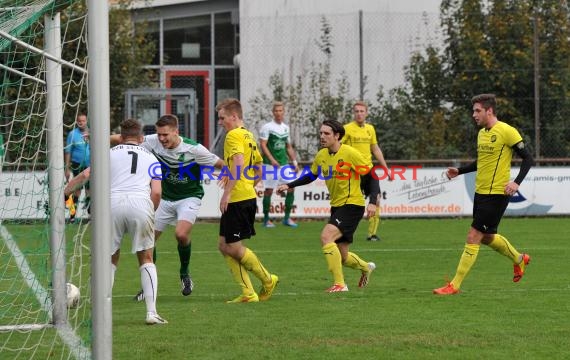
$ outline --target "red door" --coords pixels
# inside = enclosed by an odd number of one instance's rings
[[[208,148],[209,146],[209,71],[166,71],[165,76],[166,84],[166,88],[191,88],[195,90],[196,94],[196,100],[198,108],[196,119],[196,136],[195,140]],[[172,109],[172,101],[166,101],[167,113],[177,113],[176,109]],[[184,129],[182,136],[189,136],[189,129]]]

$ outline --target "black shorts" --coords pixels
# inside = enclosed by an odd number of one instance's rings
[[[505,195],[494,194],[488,195],[484,195],[475,193],[473,209],[473,221],[471,225],[474,228],[486,234],[496,234],[497,232],[500,221],[508,205],[510,197]]]
[[[86,167],[85,166],[81,166],[80,163],[75,162],[71,162],[70,167],[71,170],[74,177],[78,175],[86,169]],[[89,190],[90,189],[90,185],[88,180],[84,185],[85,189]]]
[[[369,197],[369,185],[370,181],[375,181],[379,182],[379,195],[381,192],[380,187],[380,183],[378,179],[376,179],[372,176],[372,172],[370,172],[364,175],[361,175],[361,179],[360,186],[362,193],[366,196],[364,197]]]
[[[339,229],[343,236],[334,242],[338,243],[344,242],[353,243],[353,235],[356,230],[361,219],[363,218],[365,207],[351,204],[347,204],[339,207],[331,207],[331,215],[328,223],[333,225]]]
[[[232,203],[229,203],[226,212],[221,216],[220,223],[219,235],[225,237],[225,243],[234,243],[244,239],[248,239],[256,234],[254,227],[255,218],[257,207],[257,202],[255,198]]]

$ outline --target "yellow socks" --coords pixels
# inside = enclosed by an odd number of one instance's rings
[[[509,242],[506,238],[499,234],[495,234],[493,241],[487,246],[491,247],[494,250],[503,255],[511,259],[515,264],[520,262],[521,255]]]
[[[250,295],[256,292],[254,290],[249,275],[244,266],[240,264],[237,260],[226,254],[224,257],[229,267],[235,281],[242,289],[242,295]]]
[[[373,236],[371,235],[376,235],[377,231],[380,221],[380,206],[377,206],[375,215],[372,217],[368,219],[369,223],[368,228],[368,237]]]
[[[369,271],[368,264],[368,263],[363,260],[357,255],[355,253],[349,252],[348,251],[348,256],[346,260],[344,261],[343,265],[350,268],[367,272]]]
[[[344,277],[342,269],[342,260],[340,252],[336,244],[334,243],[328,243],[322,247],[322,250],[328,265],[328,269],[333,275],[334,284],[345,285]]]
[[[235,281],[242,289],[242,295],[249,296],[255,293],[248,271],[251,271],[256,277],[260,279],[264,286],[270,286],[272,283],[271,275],[263,266],[255,254],[246,247],[244,255],[240,261],[238,261],[227,254],[224,257],[230,269]]]
[[[455,289],[459,289],[463,280],[468,273],[470,269],[475,262],[479,251],[480,245],[478,244],[466,244],[458,265],[455,276],[451,282],[451,283]]]
[[[256,255],[250,249],[246,248],[244,255],[240,261],[240,262],[247,270],[252,272],[265,286],[270,286],[272,282],[271,278],[271,274],[265,269]]]

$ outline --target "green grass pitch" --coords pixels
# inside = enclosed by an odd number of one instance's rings
[[[297,229],[280,226],[268,230],[256,224],[257,236],[244,242],[257,254],[268,270],[280,276],[280,282],[270,302],[226,305],[225,301],[238,295],[240,291],[217,249],[217,223],[197,222],[192,232],[191,272],[195,283],[194,293],[188,297],[181,296],[178,275],[179,262],[172,227],[163,234],[158,243],[158,271],[159,279],[158,312],[170,322],[163,326],[145,326],[145,305],[131,300],[141,286],[135,256],[130,253],[130,241],[125,241],[113,293],[113,359],[454,359],[496,358],[561,359],[570,357],[570,310],[568,218],[504,218],[499,231],[520,251],[529,253],[533,259],[520,283],[512,283],[512,263],[487,247],[482,247],[476,263],[463,283],[461,295],[439,297],[432,294],[432,289],[444,285],[446,278],[453,278],[471,219],[385,219],[379,229],[380,242],[365,242],[367,222],[362,220],[351,249],[367,261],[375,262],[377,267],[367,288],[358,289],[359,272],[345,267],[345,276],[350,292],[329,294],[323,291],[333,283],[320,248],[319,236],[324,221],[301,222]],[[259,282],[252,276],[253,283],[258,288]]]

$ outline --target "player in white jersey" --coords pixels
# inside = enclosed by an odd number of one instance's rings
[[[139,145],[143,140],[142,125],[138,120],[128,119],[121,123],[120,145],[115,146],[110,150],[111,194],[111,208],[113,232],[112,237],[112,279],[113,283],[120,256],[120,249],[122,240],[125,234],[130,233],[132,240],[132,252],[137,254],[141,281],[147,310],[146,323],[150,325],[168,323],[156,312],[157,282],[157,274],[156,267],[153,261],[154,235],[154,215],[160,201],[162,172],[157,158],[149,151]],[[71,193],[78,182],[88,179],[90,172],[90,167],[66,187],[65,193]]]
[[[272,110],[274,118],[273,120],[263,125],[260,131],[260,145],[262,152],[265,171],[263,182],[265,188],[263,200],[263,212],[264,216],[263,223],[264,227],[271,228],[275,227],[274,223],[269,219],[269,215],[273,190],[279,185],[287,183],[295,179],[298,166],[294,149],[290,141],[290,130],[288,125],[284,123],[284,115],[285,111],[283,102],[275,101]],[[293,208],[294,196],[294,188],[286,191],[283,224],[294,228],[298,226],[289,216]],[[274,171],[268,171],[272,166]]]
[[[180,279],[182,287],[182,295],[187,296],[191,294],[194,284],[190,276],[189,268],[191,253],[191,244],[190,233],[199,211],[204,191],[201,182],[201,172],[204,167],[221,168],[224,163],[219,157],[209,151],[202,145],[192,140],[179,136],[177,116],[168,114],[161,117],[156,123],[156,134],[146,136],[141,146],[152,152],[163,166],[162,196],[159,207],[156,212],[155,219],[156,228],[155,233],[155,242],[168,224],[175,226],[175,234],[180,262]],[[135,300],[142,301],[143,296],[141,291],[135,296]],[[115,142],[117,136],[112,136],[111,141]],[[156,248],[153,259],[156,263]]]

